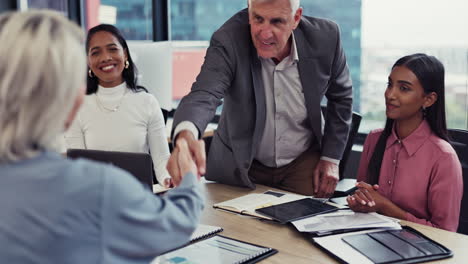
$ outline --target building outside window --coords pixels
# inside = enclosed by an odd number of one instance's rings
[[[62,12],[62,13],[67,14],[68,12],[68,1],[66,0],[19,0],[17,1],[18,5],[18,9],[20,10],[33,9],[51,9]]]
[[[153,17],[152,0],[133,0],[129,1],[115,0],[85,0],[86,25],[88,29],[98,24],[104,23],[113,25],[119,28],[127,40],[153,40]]]
[[[363,115],[360,132],[367,133],[372,129],[383,127],[385,118],[384,92],[392,64],[402,56],[418,52],[434,55],[442,61],[446,69],[446,106],[449,128],[468,129],[468,34],[462,34],[468,27],[468,19],[465,14],[468,9],[468,2],[464,0],[452,0],[443,2],[439,0],[396,0],[392,1],[380,0],[302,0],[301,5],[304,9],[304,15],[308,15],[330,19],[338,23],[341,30],[341,37],[353,81],[354,93],[353,110]],[[170,24],[170,37],[173,42],[173,81],[172,94],[175,107],[183,95],[187,94],[200,69],[212,33],[234,14],[247,6],[247,0],[169,0]],[[101,12],[92,16],[106,19],[105,12],[111,13],[106,18],[122,30],[128,39],[152,39],[151,8],[151,0],[134,0],[130,1],[108,0],[87,0],[88,3],[93,2]],[[88,7],[88,13],[94,12]]]

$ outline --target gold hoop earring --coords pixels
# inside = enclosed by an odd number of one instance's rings
[[[125,69],[128,69],[129,67],[129,62],[127,59],[125,62]]]
[[[92,69],[89,69],[88,74],[89,77],[91,78],[95,77],[95,76],[91,70]]]

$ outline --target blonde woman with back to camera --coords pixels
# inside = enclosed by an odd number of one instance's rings
[[[181,157],[178,161],[179,171],[184,176],[181,184],[161,198],[146,190],[134,177],[117,168],[85,160],[67,160],[53,149],[54,141],[70,125],[84,97],[84,82],[86,71],[86,60],[83,52],[81,29],[60,14],[52,11],[29,11],[20,13],[6,13],[0,17],[0,139],[0,245],[0,263],[148,263],[156,256],[163,252],[187,243],[196,226],[203,207],[203,200],[196,174],[197,169],[189,154],[186,142],[177,141]]]

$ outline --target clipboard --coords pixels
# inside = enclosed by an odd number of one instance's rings
[[[166,253],[154,259],[150,264],[175,264],[179,263],[196,264],[217,264],[221,263],[226,264],[252,264],[264,259],[278,252],[276,249],[266,247],[238,240],[219,235],[215,235],[207,239],[196,242]]]
[[[198,241],[209,237],[223,231],[223,228],[218,226],[207,225],[203,224],[199,224],[193,233],[190,239],[190,243],[194,243]]]

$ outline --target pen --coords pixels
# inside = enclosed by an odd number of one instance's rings
[[[359,189],[357,186],[354,186],[354,187],[346,191],[347,194],[350,195],[354,194],[355,191]]]
[[[317,201],[322,203],[326,203],[330,201],[330,198],[320,198],[310,197],[313,199]]]

